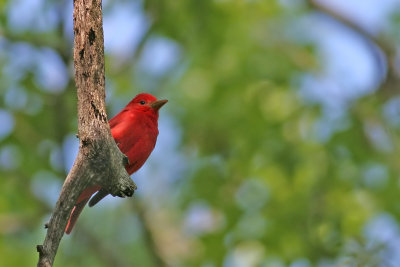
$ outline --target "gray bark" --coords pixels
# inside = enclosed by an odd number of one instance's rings
[[[75,80],[77,88],[78,106],[78,136],[80,140],[79,153],[71,170],[66,179],[50,220],[47,225],[48,229],[43,245],[38,245],[39,259],[38,266],[52,266],[71,211],[78,197],[87,186],[99,185],[111,195],[123,197],[132,195],[136,187],[123,166],[128,162],[126,156],[122,154],[116,145],[110,131],[105,108],[105,81],[104,58],[104,49],[101,0],[86,1],[82,0],[74,0],[74,54]]]

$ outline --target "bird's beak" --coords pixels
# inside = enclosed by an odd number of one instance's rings
[[[159,110],[162,106],[168,102],[168,100],[158,100],[151,102],[150,105],[154,110]]]

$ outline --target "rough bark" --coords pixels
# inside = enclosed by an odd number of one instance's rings
[[[104,44],[103,37],[101,0],[86,1],[82,0],[74,0],[74,54],[75,80],[77,88],[78,104],[78,136],[80,140],[79,153],[71,170],[66,179],[50,221],[47,225],[48,229],[43,245],[38,245],[39,259],[38,266],[52,266],[71,211],[78,197],[87,186],[99,185],[113,196],[132,196],[136,186],[127,173],[124,167],[128,160],[120,151],[112,138],[107,118],[105,106]]]

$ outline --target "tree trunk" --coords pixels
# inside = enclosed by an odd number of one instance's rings
[[[127,162],[126,156],[122,154],[116,145],[110,131],[106,113],[105,103],[104,45],[103,37],[101,0],[86,1],[82,0],[74,0],[74,54],[75,80],[77,88],[78,106],[78,136],[80,140],[79,153],[71,170],[66,179],[50,221],[47,225],[48,229],[43,245],[38,245],[39,259],[38,266],[52,266],[71,211],[78,197],[87,186],[99,185],[108,193],[114,196],[132,196],[136,186],[127,173],[124,166]]]

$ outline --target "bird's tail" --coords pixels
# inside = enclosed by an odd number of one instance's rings
[[[66,234],[70,234],[79,216],[86,204],[94,193],[95,193],[101,189],[99,186],[92,186],[87,188],[82,192],[77,201],[71,212],[69,220],[66,227],[65,232]]]

